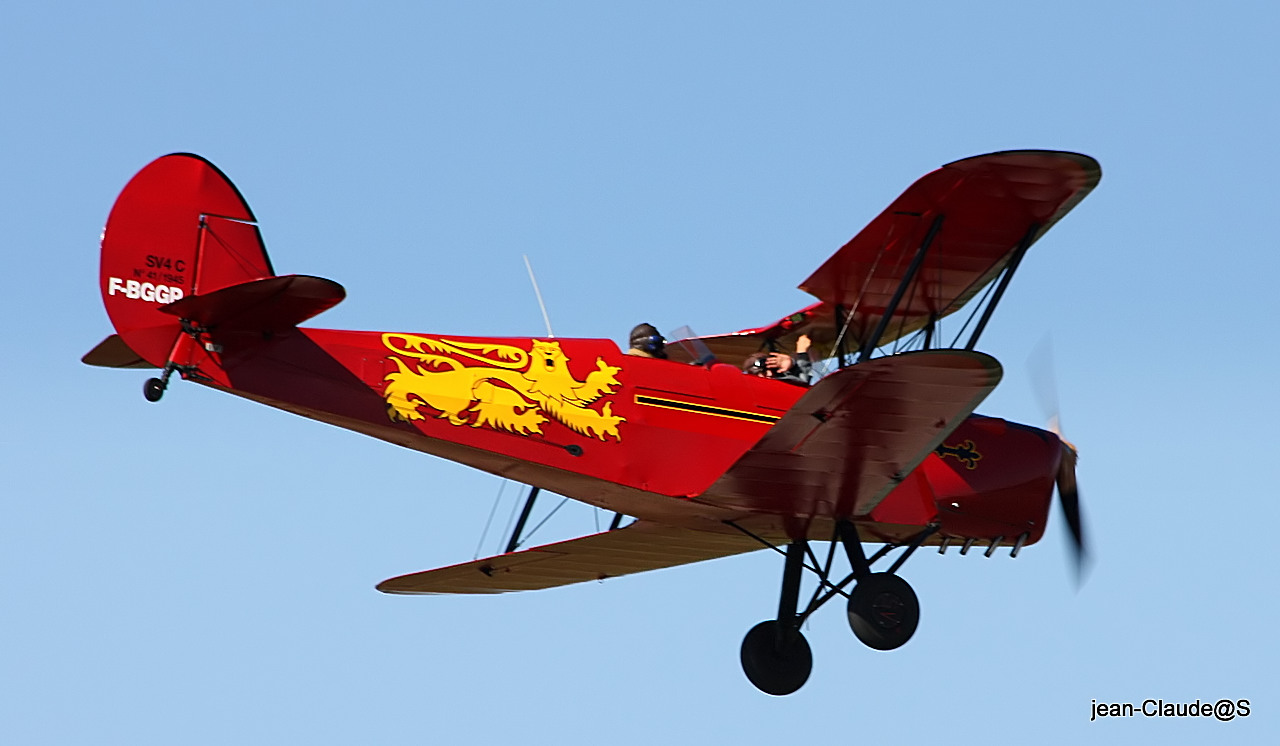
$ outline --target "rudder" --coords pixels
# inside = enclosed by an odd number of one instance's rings
[[[140,357],[159,368],[164,366],[182,329],[176,316],[160,311],[160,307],[186,297],[275,276],[253,214],[237,188],[215,165],[196,155],[181,153],[164,156],[147,165],[125,186],[112,209],[104,231],[101,248],[100,289],[110,319],[123,342]]]

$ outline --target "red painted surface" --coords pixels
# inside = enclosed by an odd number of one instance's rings
[[[770,341],[789,349],[800,334],[807,334],[823,356],[833,354],[837,328],[836,307],[841,306],[849,319],[844,341],[847,351],[855,351],[875,330],[919,249],[938,218],[942,220],[919,269],[880,339],[881,346],[917,331],[932,318],[940,319],[958,310],[1004,268],[1029,230],[1034,242],[1085,197],[1097,184],[1102,173],[1096,160],[1080,154],[1049,151],[1014,151],[978,156],[951,163],[918,180],[799,286],[820,301],[767,326],[701,338],[722,361],[737,364]],[[676,345],[676,356],[687,355]]]
[[[852,313],[851,331],[857,340],[864,340],[881,318],[915,254],[939,219],[939,228],[913,284],[895,313],[890,328],[912,331],[933,316],[939,317],[956,310],[1005,264],[1028,230],[1034,226],[1037,239],[1097,185],[1101,172],[1096,160],[1079,154],[1043,151],[1013,151],[984,155],[953,162],[918,180],[799,286],[828,305],[841,304]]]
[[[1000,380],[999,363],[980,353],[938,350],[879,358],[833,374],[809,389],[741,374],[731,365],[705,367],[624,355],[610,340],[461,337],[428,333],[336,331],[295,326],[343,299],[342,286],[320,278],[274,275],[248,207],[234,186],[214,166],[196,156],[174,155],[154,161],[128,183],[111,214],[102,246],[101,291],[124,348],[106,357],[126,359],[128,350],[158,367],[174,363],[186,378],[279,408],[652,521],[694,528],[733,519],[817,537],[835,518],[855,518],[869,537],[900,538],[938,521],[942,538],[1041,538],[1061,449],[1053,434],[970,413]],[[832,303],[856,305],[861,330],[886,299],[892,272],[869,275],[869,256],[900,264],[931,215],[948,211],[944,240],[903,312],[908,320],[963,300],[1000,266],[1031,220],[1047,228],[1097,182],[1088,159],[1070,154],[1016,153],[960,161],[923,178],[808,280],[805,286],[823,301],[766,329],[729,337],[758,347],[762,339],[829,325]]]
[[[240,283],[274,276],[256,226],[253,214],[235,186],[214,165],[196,155],[173,154],[153,161],[127,184],[110,212],[103,237],[100,271],[100,287],[109,317],[125,344],[153,365],[163,366],[180,329],[177,319],[160,311],[158,307],[198,293],[205,294]]]

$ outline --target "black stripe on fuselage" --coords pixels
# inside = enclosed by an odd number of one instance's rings
[[[767,424],[772,424],[778,420],[781,416],[757,413],[711,406],[683,401],[636,394],[635,400],[638,404],[678,410],[698,414],[736,419]]]

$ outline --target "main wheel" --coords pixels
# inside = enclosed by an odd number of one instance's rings
[[[144,385],[144,397],[150,402],[158,402],[163,396],[165,389],[165,384],[160,378],[149,378]]]
[[[904,644],[913,636],[919,622],[919,606],[917,598],[911,586],[899,576],[888,573],[872,573],[858,582],[851,594],[848,606],[848,617],[851,628],[860,641],[872,648],[879,650],[893,650]]]
[[[791,633],[787,642],[780,642],[778,621],[770,620],[756,625],[746,634],[741,647],[741,661],[744,672],[753,685],[765,693],[777,696],[788,695],[798,690],[807,680],[812,669],[812,653],[808,642],[798,630]]]

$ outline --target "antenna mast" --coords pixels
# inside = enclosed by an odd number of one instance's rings
[[[547,311],[529,259],[527,255],[523,255],[524,261],[526,265],[547,329],[549,338],[554,338],[554,336]]]

